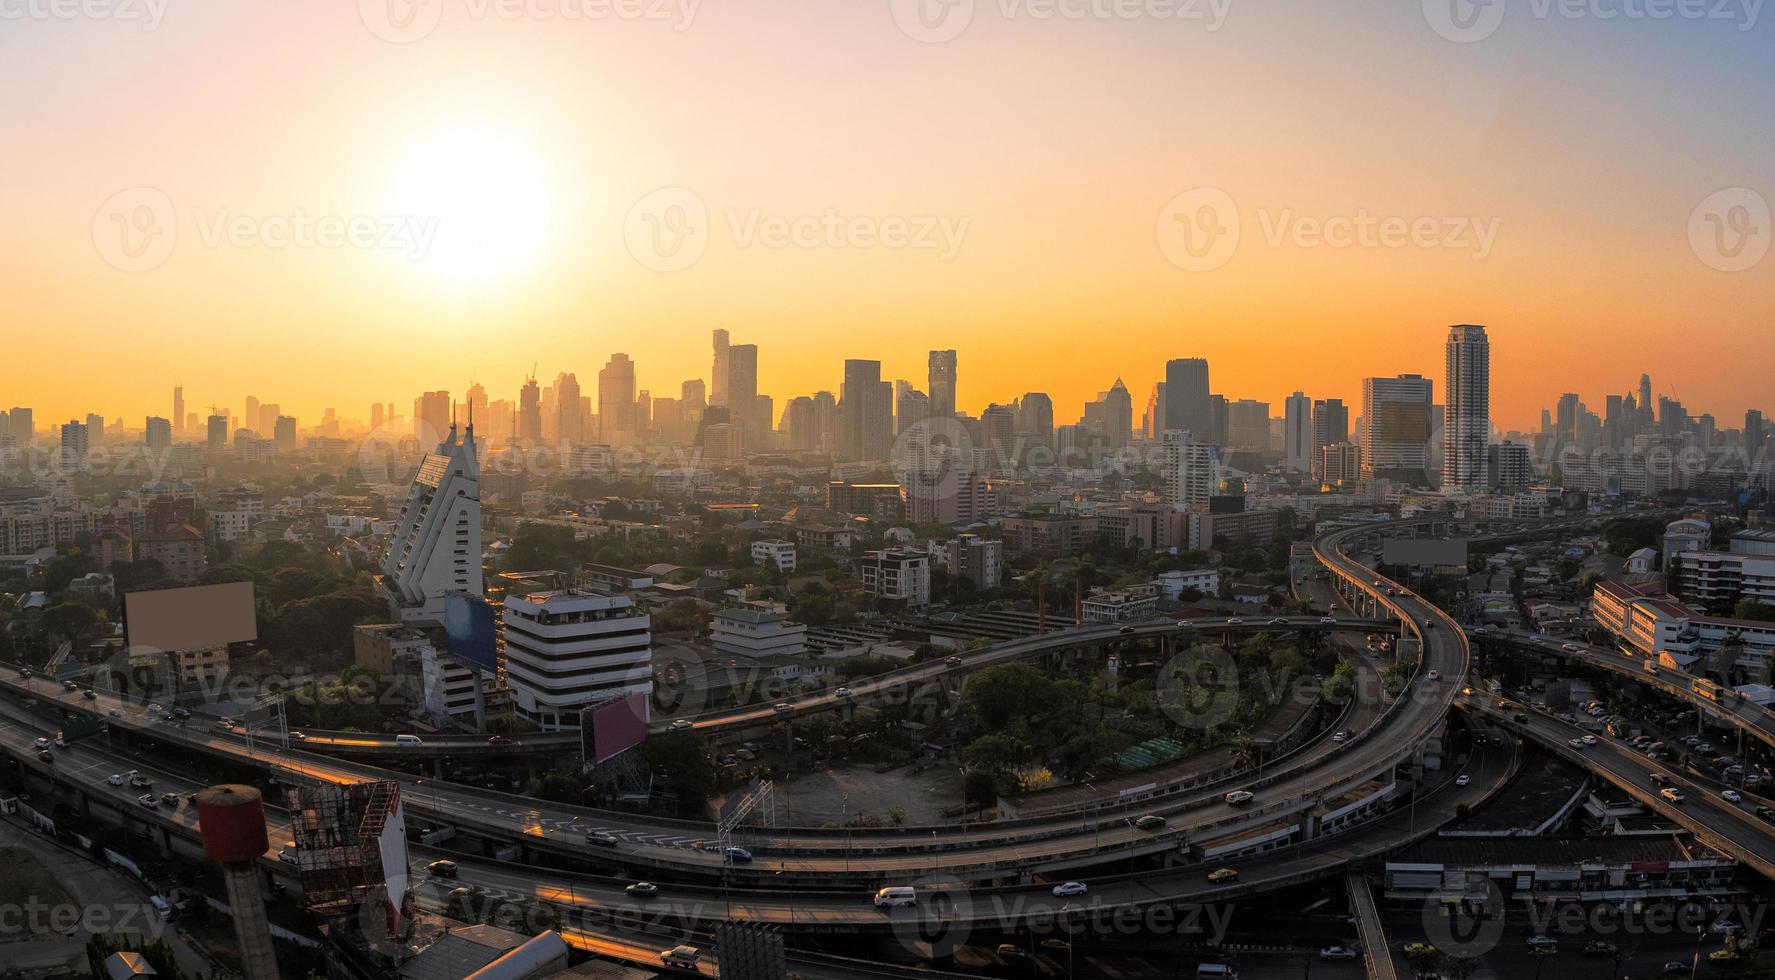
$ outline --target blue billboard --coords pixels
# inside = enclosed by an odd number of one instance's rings
[[[482,598],[466,593],[449,593],[445,597],[443,622],[448,652],[460,662],[478,672],[493,673],[496,668],[496,648],[494,615],[492,607]]]

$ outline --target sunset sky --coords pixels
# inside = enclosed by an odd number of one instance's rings
[[[922,387],[927,349],[960,350],[962,409],[1047,390],[1062,424],[1120,375],[1141,405],[1168,357],[1208,356],[1217,392],[1280,403],[1292,389],[1359,402],[1362,376],[1417,371],[1441,381],[1441,344],[1450,323],[1486,323],[1493,343],[1493,419],[1506,428],[1530,427],[1563,390],[1580,391],[1593,409],[1650,370],[1658,390],[1736,427],[1748,406],[1775,412],[1775,254],[1732,272],[1744,249],[1719,247],[1708,208],[1726,217],[1734,246],[1767,250],[1775,188],[1775,12],[1729,6],[1737,20],[1601,18],[1514,0],[1489,38],[1453,41],[1437,31],[1436,0],[1219,0],[1198,19],[1149,16],[1196,0],[1100,5],[1143,15],[1038,18],[1051,1],[979,0],[947,11],[965,22],[921,20],[898,0],[642,2],[635,9],[673,19],[542,16],[561,10],[609,12],[600,0],[441,0],[441,7],[382,0],[136,0],[114,17],[0,17],[0,249],[9,363],[0,373],[0,407],[32,405],[40,426],[76,414],[167,415],[176,379],[192,411],[257,395],[312,423],[326,406],[360,419],[374,399],[407,411],[419,390],[485,384],[494,398],[513,398],[525,374],[574,371],[588,391],[611,352],[626,351],[655,395],[709,373],[711,328],[760,346],[760,389],[778,399],[839,387],[844,357],[869,357]],[[1238,249],[1199,268],[1177,246],[1173,201],[1198,218],[1204,188],[1236,207]],[[1434,244],[1322,246],[1300,222],[1367,215],[1437,228]],[[356,243],[282,243],[283,220],[349,219],[374,232]],[[769,237],[774,222],[830,213],[869,222],[783,244]],[[918,247],[884,247],[867,229],[904,223]],[[661,255],[648,244],[688,228],[691,251]],[[47,11],[51,0],[17,0],[0,11]],[[1468,222],[1496,232],[1484,250]]]

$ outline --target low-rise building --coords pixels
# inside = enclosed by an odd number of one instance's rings
[[[197,579],[207,568],[205,541],[201,531],[189,524],[182,524],[163,532],[145,533],[136,543],[136,559],[158,561],[170,576],[184,580]]]
[[[1084,600],[1081,607],[1082,620],[1087,623],[1131,623],[1151,619],[1157,615],[1158,594],[1154,586],[1146,586],[1091,595]]]
[[[797,558],[796,546],[794,542],[778,539],[767,539],[753,542],[751,546],[751,557],[754,564],[772,564],[783,573],[792,573],[796,570]]]
[[[930,601],[930,563],[928,553],[909,549],[888,549],[866,553],[858,565],[865,593],[881,601],[913,607],[927,606]]]
[[[1749,676],[1759,676],[1775,652],[1775,623],[1711,616],[1693,609],[1669,595],[1646,591],[1627,583],[1598,582],[1593,596],[1591,614],[1595,621],[1612,635],[1626,653],[1686,669],[1711,659],[1731,645],[1736,647],[1735,665]]]
[[[758,610],[729,608],[716,611],[710,621],[711,642],[718,653],[754,659],[797,656],[806,653],[807,625],[792,620],[782,613]]]

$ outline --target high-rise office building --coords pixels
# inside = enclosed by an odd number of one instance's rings
[[[1190,432],[1199,441],[1213,441],[1215,436],[1210,397],[1208,360],[1201,358],[1182,358],[1168,361],[1166,365],[1164,423],[1167,430]]]
[[[186,415],[183,388],[179,385],[174,385],[173,394],[172,416],[170,424],[174,432],[183,433],[184,420]]]
[[[383,403],[377,402],[372,404],[370,411],[369,422],[370,428],[373,432],[382,428],[386,420],[385,412]]]
[[[521,442],[534,446],[543,442],[539,384],[532,375],[527,378],[520,391],[518,414],[518,435]]]
[[[579,445],[587,441],[584,426],[584,411],[581,401],[580,387],[575,374],[565,372],[558,375],[554,387],[556,403],[556,415],[555,430],[557,443],[570,446]]]
[[[1046,393],[1028,392],[1018,401],[1017,432],[1029,439],[1036,445],[1053,448],[1054,416],[1052,400]]]
[[[1149,441],[1161,441],[1167,427],[1165,423],[1165,383],[1161,381],[1155,384],[1152,392],[1149,397],[1143,417],[1143,437]]]
[[[636,380],[634,364],[625,353],[614,353],[600,373],[598,380],[598,412],[601,442],[611,445],[630,445],[638,440],[639,427],[636,423]]]
[[[86,424],[74,420],[60,426],[60,465],[64,472],[86,472],[89,467],[89,430]]]
[[[33,445],[34,437],[34,427],[33,408],[15,406],[9,413],[9,428],[16,448],[23,449]]]
[[[1241,399],[1226,405],[1226,433],[1224,444],[1235,450],[1248,453],[1266,453],[1270,446],[1270,403],[1247,399]]]
[[[928,420],[931,416],[930,400],[925,393],[913,387],[908,382],[900,381],[896,383],[895,404],[895,419],[896,435],[904,434]],[[809,398],[806,406],[810,427],[812,423],[813,400]],[[814,448],[810,446],[802,448]]]
[[[151,451],[163,451],[169,449],[172,443],[172,432],[171,423],[165,418],[151,416],[146,418],[144,430],[144,445]]]
[[[105,422],[102,415],[95,413],[88,413],[85,418],[85,423],[87,430],[89,446],[99,446],[104,444],[106,435]]]
[[[958,358],[957,350],[930,350],[928,358],[928,392],[932,418],[953,418],[957,410]]]
[[[711,406],[724,407],[729,406],[729,361],[730,341],[729,332],[724,329],[715,329],[713,333],[713,357],[710,386],[707,395],[707,404]]]
[[[414,436],[423,443],[440,440],[451,424],[451,400],[447,391],[424,392],[419,398],[415,399],[412,429]]]
[[[1323,460],[1320,453],[1323,447],[1350,442],[1350,421],[1348,407],[1339,399],[1325,399],[1314,401],[1312,422],[1314,443],[1313,458],[1317,461]]]
[[[1096,400],[1085,405],[1081,423],[1092,434],[1103,437],[1105,447],[1112,449],[1120,449],[1128,444],[1132,430],[1132,401],[1130,393],[1121,378],[1117,378],[1110,389],[1100,392]]]
[[[844,380],[841,392],[841,408],[844,436],[841,449],[847,459],[864,461],[886,460],[889,456],[892,442],[892,384],[881,381],[879,360],[847,359],[844,365]]]
[[[228,419],[226,415],[218,414],[212,414],[207,418],[206,429],[206,443],[207,449],[213,452],[221,452],[226,450],[228,445],[229,429]]]
[[[1473,492],[1487,488],[1487,449],[1490,443],[1489,392],[1489,342],[1484,326],[1457,325],[1451,327],[1445,347],[1445,412],[1443,430],[1443,489],[1455,492]]]
[[[749,445],[763,445],[762,436],[770,430],[769,408],[764,409],[765,414],[760,418],[758,399],[758,346],[751,344],[729,346],[727,357],[727,405],[732,421],[741,426]]]
[[[1420,484],[1427,478],[1433,385],[1429,379],[1413,374],[1394,377],[1372,377],[1363,380],[1363,408],[1361,448],[1364,474]]]
[[[1488,485],[1491,490],[1506,493],[1514,493],[1525,489],[1533,483],[1534,473],[1529,446],[1513,442],[1504,442],[1488,446]]]
[[[278,453],[289,453],[295,451],[297,444],[297,418],[290,416],[279,415],[274,421],[273,434],[273,440]]]
[[[1167,432],[1164,439],[1164,490],[1166,502],[1177,508],[1205,506],[1218,491],[1221,477],[1219,447],[1194,438],[1186,432],[1174,429]]]
[[[261,407],[260,401],[256,396],[248,395],[245,399],[245,410],[238,427],[257,429],[260,421]]]
[[[453,424],[435,450],[421,460],[407,499],[400,511],[382,568],[382,583],[394,611],[404,623],[442,625],[445,594],[459,591],[479,598],[483,593],[480,533],[479,466],[472,425],[467,427],[462,438]]]
[[[1316,449],[1312,399],[1299,391],[1294,391],[1285,402],[1284,427],[1284,462],[1287,469],[1296,472],[1305,472],[1311,470]]]

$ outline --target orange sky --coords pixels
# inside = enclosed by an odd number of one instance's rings
[[[418,390],[486,384],[494,397],[514,397],[525,373],[573,370],[589,386],[611,351],[627,351],[656,395],[708,373],[711,328],[760,345],[760,388],[779,399],[838,386],[844,357],[881,358],[885,376],[923,380],[925,350],[958,348],[964,410],[1038,389],[1052,394],[1062,424],[1120,375],[1141,403],[1169,357],[1210,357],[1216,391],[1280,403],[1292,389],[1358,402],[1362,376],[1414,371],[1439,379],[1446,325],[1484,322],[1492,334],[1494,419],[1506,428],[1529,427],[1561,391],[1579,390],[1594,409],[1650,371],[1660,391],[1736,426],[1749,406],[1775,411],[1775,258],[1726,272],[1689,225],[1704,201],[1730,187],[1775,199],[1768,27],[1509,21],[1495,38],[1467,46],[1437,37],[1413,3],[1313,14],[1280,2],[1238,4],[1217,31],[1192,23],[1028,19],[983,2],[959,38],[926,44],[898,30],[886,3],[701,5],[688,25],[473,15],[468,0],[445,0],[438,27],[410,43],[388,43],[348,5],[169,6],[157,27],[99,21],[24,21],[0,35],[0,60],[20,97],[0,105],[0,268],[6,269],[9,366],[0,374],[0,406],[33,405],[40,425],[90,410],[129,420],[167,411],[173,381],[184,382],[190,411],[255,395],[311,421],[327,406],[361,419],[374,399],[407,409]],[[1241,244],[1212,269],[1180,268],[1167,204],[1200,187],[1222,190],[1236,212]],[[827,214],[883,225],[966,227],[948,248],[886,247],[854,229],[779,243],[751,229]],[[1436,241],[1338,248],[1316,241],[1313,223],[1362,215],[1432,223]],[[171,251],[150,270],[116,248],[145,200],[171,215]],[[665,272],[649,238],[674,217],[658,201],[690,204],[696,262]],[[281,244],[279,222],[367,220],[377,240],[344,245]],[[421,260],[379,230],[407,221],[436,230]],[[1443,247],[1444,231],[1470,218],[1496,233],[1483,255],[1470,233]]]

